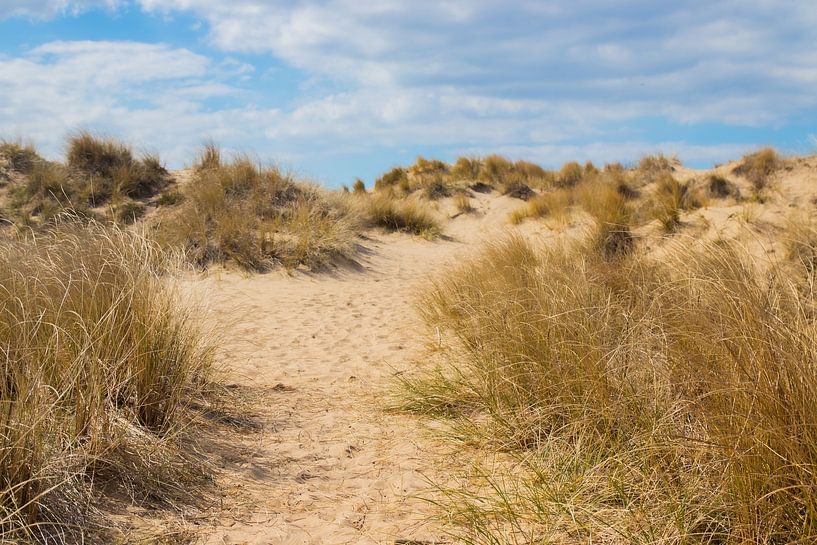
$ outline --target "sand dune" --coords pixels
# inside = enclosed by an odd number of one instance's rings
[[[384,411],[397,374],[422,364],[429,332],[423,330],[414,310],[415,293],[445,269],[513,230],[541,240],[584,232],[594,220],[577,205],[562,219],[547,217],[511,225],[509,214],[525,203],[495,192],[471,194],[474,213],[457,213],[453,198],[430,202],[444,219],[441,238],[434,240],[371,229],[358,239],[354,259],[322,272],[275,270],[265,274],[245,274],[234,267],[216,268],[183,280],[186,289],[206,304],[206,321],[220,338],[219,362],[227,384],[235,384],[254,412],[253,426],[231,432],[222,428],[220,442],[230,448],[207,454],[220,469],[216,474],[220,501],[213,508],[174,520],[152,521],[149,513],[133,511],[141,521],[162,528],[180,526],[203,544],[446,543],[447,529],[435,510],[432,484],[449,483],[485,453],[456,447],[425,428],[430,424],[415,417]],[[813,214],[817,200],[817,158],[792,158],[761,197],[753,194],[749,182],[733,173],[737,163],[722,165],[712,172],[728,177],[746,197],[708,200],[705,205],[682,211],[677,230],[662,229],[659,220],[643,219],[633,230],[641,245],[658,256],[676,239],[686,237],[704,240],[738,239],[757,255],[781,252],[787,227],[799,215]],[[673,175],[693,187],[710,173],[674,166]],[[645,208],[657,188],[648,184],[639,187]],[[190,170],[173,175],[181,188],[190,182]]]
[[[428,477],[438,479],[451,463],[450,452],[424,432],[416,418],[383,413],[383,396],[395,372],[405,368],[421,353],[424,336],[418,332],[412,308],[412,293],[431,273],[463,256],[505,228],[508,211],[520,203],[509,198],[481,195],[477,201],[478,214],[458,217],[449,224],[447,240],[432,242],[403,235],[376,234],[363,241],[358,266],[319,275],[301,272],[246,276],[231,272],[214,273],[193,283],[195,290],[209,298],[210,318],[215,323],[229,322],[224,337],[222,361],[232,381],[270,392],[264,417],[265,431],[254,438],[256,450],[242,475],[224,474],[224,484],[238,512],[235,519],[229,515],[204,532],[206,544],[237,543],[256,544],[434,542],[444,539],[443,529],[427,521],[433,506],[417,497],[428,493]]]
[[[522,202],[494,194],[473,196],[477,213],[460,215],[442,205],[449,216],[443,239],[431,242],[407,235],[374,233],[362,241],[358,262],[330,273],[284,272],[250,276],[228,271],[214,272],[191,283],[193,290],[207,298],[211,322],[221,328],[224,339],[221,360],[231,380],[265,393],[264,431],[251,437],[252,456],[241,474],[225,471],[221,481],[227,492],[226,515],[216,519],[201,533],[205,544],[422,543],[445,542],[445,528],[432,518],[433,506],[419,497],[434,497],[428,482],[443,482],[476,453],[456,452],[435,439],[416,418],[383,412],[384,399],[394,375],[414,364],[422,354],[424,338],[412,308],[413,294],[434,273],[459,260],[510,229],[545,238],[583,229],[581,219],[553,230],[542,222],[532,221],[510,228],[507,214]],[[685,217],[686,231],[710,238],[727,234],[760,241],[759,231],[780,229],[791,207],[810,206],[814,191],[810,163],[791,174],[776,200],[761,207],[766,224],[749,226],[739,217],[745,205],[713,205]],[[678,175],[688,179],[700,173],[686,169]],[[648,239],[656,229],[646,226],[640,235]],[[664,241],[659,235],[650,243],[659,248]]]

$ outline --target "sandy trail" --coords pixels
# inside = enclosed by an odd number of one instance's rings
[[[477,247],[480,240],[495,237],[504,224],[508,209],[520,204],[503,198],[485,197],[478,200],[479,215],[458,218],[448,225],[446,240],[431,242],[402,235],[375,235],[364,241],[358,268],[317,275],[276,273],[246,277],[233,273],[216,274],[195,283],[207,297],[211,320],[224,326],[224,359],[232,380],[270,393],[264,410],[265,430],[256,436],[239,473],[232,472],[224,478],[229,502],[242,505],[237,512],[204,531],[206,544],[420,543],[445,541],[442,529],[429,520],[432,506],[416,497],[428,491],[427,477],[434,478],[452,461],[443,448],[424,432],[416,419],[383,412],[384,397],[396,369],[404,369],[420,354],[427,336],[421,333],[411,302],[414,290],[429,275]]]

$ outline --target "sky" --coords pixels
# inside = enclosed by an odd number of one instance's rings
[[[498,153],[556,168],[568,160],[629,163],[650,152],[676,155],[686,164],[703,167],[735,158],[762,145],[773,145],[787,154],[817,153],[817,3],[813,0],[554,0],[0,0],[0,138],[30,140],[48,157],[60,158],[69,135],[81,129],[121,138],[139,151],[159,153],[170,169],[189,165],[203,142],[214,141],[229,153],[243,152],[317,182],[336,187],[360,177],[369,182],[392,166],[411,163],[419,155],[451,161],[458,157]]]

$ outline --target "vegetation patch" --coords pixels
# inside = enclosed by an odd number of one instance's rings
[[[518,236],[491,245],[481,256],[440,276],[421,296],[417,307],[438,340],[437,367],[403,382],[404,408],[447,420],[460,440],[512,456],[511,461],[470,471],[467,486],[443,489],[443,506],[460,529],[455,536],[468,543],[527,543],[567,539],[637,543],[805,543],[817,540],[817,478],[817,423],[812,407],[817,391],[817,352],[813,340],[813,297],[783,264],[753,261],[742,247],[726,243],[678,243],[658,262],[634,250],[612,261],[598,251],[596,238],[537,247]],[[797,249],[792,254],[809,262],[811,250]],[[612,207],[609,195],[596,205],[603,210]]]
[[[325,192],[314,186],[298,182],[273,167],[262,167],[247,157],[239,156],[228,163],[222,163],[218,150],[206,148],[202,155],[202,162],[196,167],[194,178],[184,191],[184,201],[154,223],[156,238],[169,247],[182,249],[190,261],[199,266],[231,261],[248,270],[266,271],[277,263],[292,268],[302,265],[313,268],[327,265],[333,258],[352,254],[356,231],[356,219],[349,211],[330,200]]]
[[[783,161],[778,154],[773,148],[764,148],[743,158],[739,165],[734,168],[732,172],[737,175],[745,177],[752,185],[755,191],[760,192],[769,185],[771,176],[783,166]]]
[[[434,238],[440,233],[440,227],[439,222],[435,214],[424,204],[416,200],[398,199],[385,195],[374,195],[363,203],[362,211],[367,222],[371,225],[397,231],[402,231]]]
[[[139,159],[135,158],[130,147],[114,139],[98,137],[86,132],[81,132],[69,139],[65,164],[44,160],[33,147],[4,142],[0,148],[0,156],[5,157],[15,171],[22,175],[10,187],[9,209],[15,223],[31,227],[48,225],[59,214],[66,212],[92,219],[131,223],[145,212],[144,203],[159,193],[169,183],[169,175],[155,155],[146,155]]]
[[[135,159],[129,146],[115,139],[99,137],[87,132],[81,132],[69,139],[66,160],[67,165],[73,172],[73,178],[76,182],[78,194],[92,207],[105,204],[115,195],[138,199],[143,199],[156,195],[167,183],[167,173],[157,156],[146,155],[140,159]]]
[[[34,237],[0,240],[0,350],[3,362],[3,379],[0,383],[0,505],[2,512],[0,539],[5,542],[21,540],[54,543],[73,535],[81,543],[83,530],[103,529],[95,500],[115,482],[117,494],[126,494],[133,502],[154,505],[175,503],[202,493],[206,474],[198,461],[180,447],[183,429],[190,423],[185,408],[207,382],[211,361],[211,347],[204,340],[194,311],[162,276],[174,266],[157,246],[138,234],[109,229],[97,224],[82,226],[65,217],[49,233]]]
[[[706,186],[709,197],[721,199],[730,197],[739,198],[740,196],[740,192],[736,185],[725,178],[717,175],[710,175],[707,179]]]

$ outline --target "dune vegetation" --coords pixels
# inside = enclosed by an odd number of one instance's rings
[[[135,157],[131,147],[113,138],[99,136],[83,131],[68,138],[65,163],[49,161],[42,158],[33,146],[19,142],[3,141],[0,145],[0,157],[5,159],[16,181],[10,189],[6,213],[11,219],[28,226],[44,225],[64,211],[99,220],[128,224],[137,221],[146,211],[146,202],[167,185],[169,176],[157,155],[145,154],[140,158]]]
[[[200,423],[196,411],[212,381],[215,342],[174,277],[178,270],[228,264],[257,273],[279,267],[317,271],[356,256],[370,235],[390,230],[433,240],[448,230],[457,243],[479,241],[490,225],[496,237],[460,264],[431,271],[418,285],[416,307],[432,334],[423,363],[399,376],[397,410],[439,420],[445,437],[480,455],[457,486],[446,474],[434,499],[455,538],[467,543],[517,544],[559,542],[744,544],[809,543],[817,540],[817,356],[814,288],[817,271],[817,227],[812,219],[813,191],[794,192],[785,203],[779,190],[785,173],[801,164],[766,148],[706,172],[686,168],[674,158],[654,154],[632,165],[568,162],[555,170],[495,155],[460,158],[451,163],[419,157],[413,165],[387,170],[369,189],[360,178],[341,191],[330,191],[240,153],[226,157],[216,145],[206,144],[190,168],[170,173],[155,154],[138,154],[118,140],[79,131],[68,140],[64,161],[50,161],[22,141],[0,142],[0,345],[5,375],[0,390],[0,542],[112,541],[106,500],[163,506],[193,501],[212,485],[212,473],[193,439]],[[394,260],[398,270],[415,257]]]
[[[186,408],[208,382],[212,347],[202,332],[195,312],[164,277],[175,267],[173,260],[145,236],[61,215],[48,232],[8,237],[0,240],[0,352],[4,366],[0,392],[0,540],[7,542],[18,540],[44,542],[81,541],[88,531],[96,535],[108,528],[97,507],[109,488],[138,502],[171,503],[197,497],[187,485],[203,492],[206,473],[184,447],[181,432],[189,420]]]
[[[631,232],[640,210],[613,184],[597,180],[574,195],[594,219],[585,235],[544,243],[516,234],[491,243],[480,255],[437,276],[419,295],[417,307],[437,342],[430,356],[435,364],[401,381],[400,408],[447,421],[447,434],[482,451],[490,461],[475,468],[460,488],[440,483],[443,509],[456,523],[455,537],[467,543],[612,542],[639,543],[808,543],[817,540],[817,435],[817,417],[812,408],[817,395],[817,354],[815,313],[815,231],[813,221],[792,221],[785,235],[785,252],[760,258],[739,241],[674,238],[656,255],[638,244]],[[673,182],[663,164],[649,163],[655,181],[653,204],[665,207],[651,213],[668,232],[678,227],[678,210],[696,206],[696,194],[721,198],[734,195],[730,182],[712,176],[697,188]],[[536,199],[529,206],[549,213],[547,200]]]
[[[279,264],[292,268],[302,265],[318,267],[336,257],[351,254],[357,221],[342,207],[336,206],[326,193],[318,187],[297,181],[274,167],[265,167],[248,157],[239,155],[228,161],[222,160],[220,150],[208,145],[195,166],[190,181],[183,187],[175,190],[167,205],[171,210],[155,219],[152,225],[156,238],[168,248],[181,248],[192,263],[200,266],[231,261],[248,270],[263,271]]]
[[[437,160],[428,160],[421,156],[409,167],[396,167],[386,172],[375,181],[374,187],[375,191],[389,191],[402,195],[422,193],[431,200],[465,193],[469,190],[482,191],[493,190],[525,200],[533,195],[531,187],[545,187],[553,183],[554,174],[535,164],[525,161],[512,161],[499,155],[490,155],[483,158],[460,157],[453,165]]]

